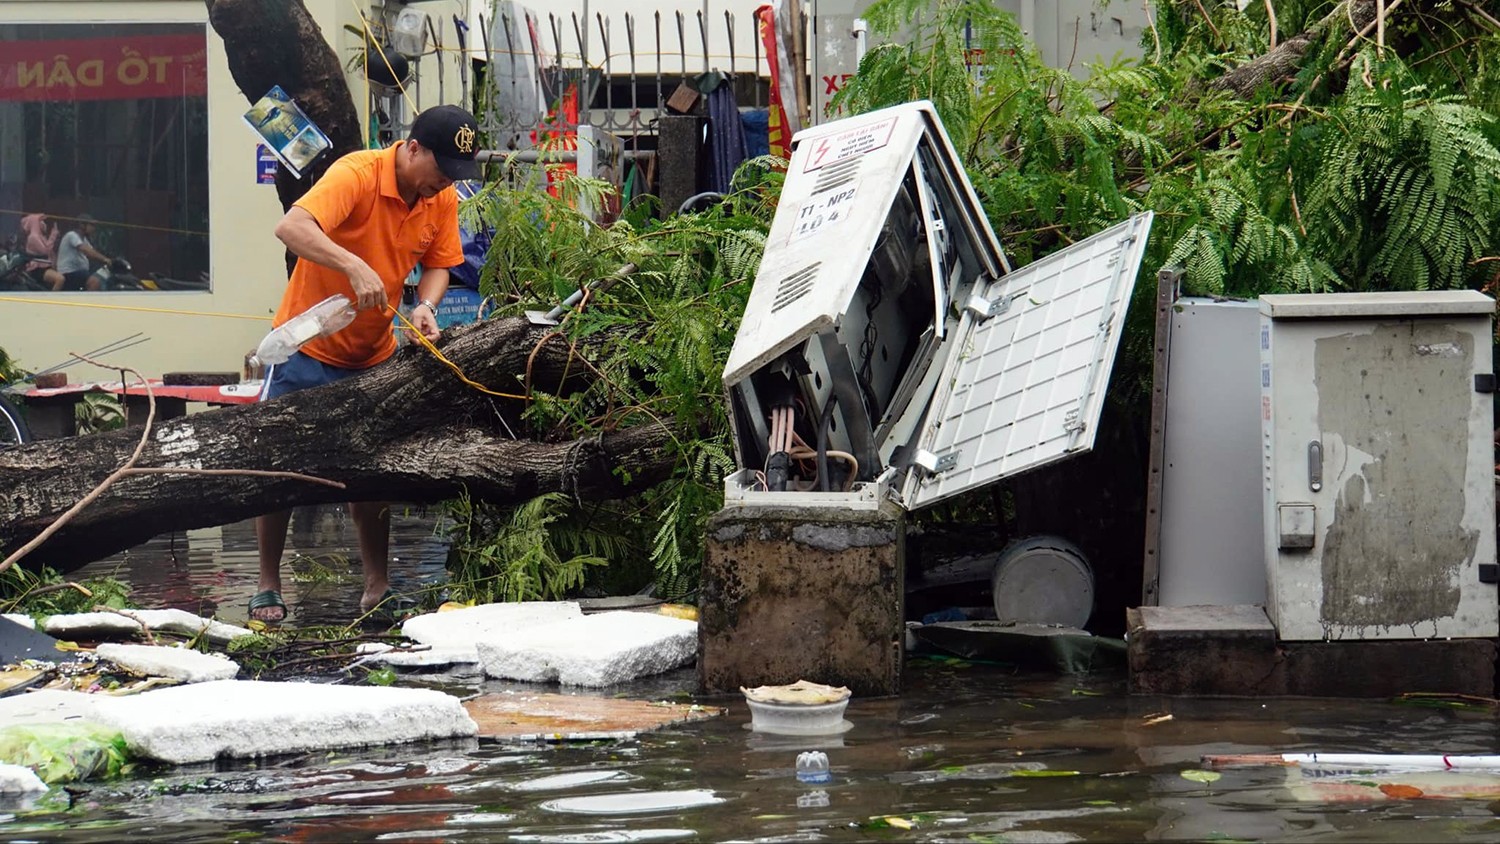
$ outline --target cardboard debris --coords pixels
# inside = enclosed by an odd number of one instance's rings
[[[724,714],[723,708],[686,704],[546,693],[506,693],[485,695],[464,702],[464,707],[479,726],[479,736],[489,738],[535,741],[579,741],[632,738],[639,732],[653,730],[671,724],[702,720]]]
[[[1356,766],[1291,766],[1286,769],[1286,788],[1297,801],[1312,803],[1341,803],[1420,799],[1465,799],[1489,801],[1500,799],[1500,775],[1495,772],[1456,770],[1449,771],[1435,770],[1406,771],[1364,768]]]
[[[14,668],[6,670],[0,670],[0,697],[5,697],[25,690],[46,681],[50,676],[51,672],[45,669],[29,668]]]

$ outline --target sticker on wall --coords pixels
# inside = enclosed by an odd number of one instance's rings
[[[262,144],[256,144],[256,184],[274,184],[279,161],[271,149]]]
[[[1261,371],[1262,389],[1269,389],[1271,384],[1271,368],[1269,364],[1262,364]]]
[[[1261,350],[1269,350],[1270,346],[1270,327],[1267,325],[1263,325],[1260,332],[1261,346]]]

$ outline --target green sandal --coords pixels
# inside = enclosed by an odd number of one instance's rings
[[[250,599],[248,607],[250,613],[249,619],[271,624],[276,624],[285,620],[288,615],[288,608],[278,590],[268,589],[257,593]],[[256,618],[255,611],[269,608],[277,608],[282,612],[278,618]]]
[[[414,599],[400,594],[391,589],[387,589],[376,604],[364,612],[363,617],[373,622],[394,624],[402,621],[420,612],[420,603]]]

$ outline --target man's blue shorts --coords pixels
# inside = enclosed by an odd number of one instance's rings
[[[299,351],[295,353],[285,362],[273,365],[265,376],[259,401],[266,401],[296,391],[332,383],[358,374],[364,371],[360,369],[348,369],[332,366],[317,360]]]

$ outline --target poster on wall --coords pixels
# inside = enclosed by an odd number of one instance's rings
[[[306,115],[280,86],[274,86],[244,114],[244,120],[283,165],[297,178],[325,151],[331,148],[331,141]]]

